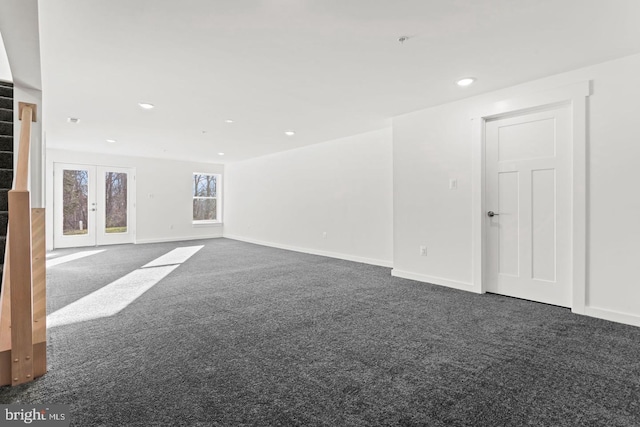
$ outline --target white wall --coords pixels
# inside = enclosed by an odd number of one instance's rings
[[[53,246],[53,162],[111,166],[132,167],[136,169],[136,243],[160,241],[180,240],[219,237],[223,234],[221,224],[193,226],[192,221],[192,176],[193,172],[217,173],[224,174],[224,165],[144,158],[73,152],[47,149],[46,170],[47,181],[46,186],[47,232],[47,246],[50,250]]]
[[[36,90],[42,90],[40,55],[40,43],[38,9],[38,0],[2,0],[2,13],[0,13],[0,27],[13,81],[17,85]]]
[[[391,129],[377,131],[318,144],[227,165],[225,180],[225,237],[239,239],[288,249],[389,266],[392,259],[392,186]]]
[[[5,81],[12,82],[13,80],[8,59],[2,36],[0,32],[0,81]]]
[[[32,207],[44,207],[44,156],[42,118],[43,112],[42,103],[40,51],[39,44],[38,5],[37,0],[9,0],[3,2],[0,17],[0,30],[3,34],[0,38],[0,80],[14,81],[14,153],[18,152],[21,122],[19,118],[19,102],[35,103],[37,107],[37,121],[31,125],[30,184]],[[14,156],[15,164],[18,156]]]
[[[640,98],[640,86],[636,80],[640,72],[640,54],[565,73],[515,87],[404,115],[393,119],[394,223],[394,271],[415,278],[451,286],[470,284],[472,280],[472,145],[472,131],[470,119],[490,104],[588,80],[592,80],[592,95],[588,98],[587,171],[588,190],[587,199],[587,249],[588,253],[587,286],[587,314],[633,324],[640,325],[640,290],[637,267],[640,256],[640,199],[638,195],[640,147],[640,130],[637,105]],[[418,245],[428,246],[428,257],[420,257]],[[449,190],[450,178],[458,178],[458,190]]]

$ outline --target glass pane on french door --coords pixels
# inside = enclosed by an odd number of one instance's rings
[[[97,224],[97,245],[129,243],[135,242],[131,220],[135,217],[132,213],[133,187],[133,168],[97,166],[97,205],[98,209]]]
[[[128,173],[108,171],[104,175],[105,185],[105,233],[127,233],[127,209],[128,205],[127,194],[127,183]]]
[[[67,236],[72,235],[80,235],[87,234],[87,230],[90,225],[88,215],[89,210],[88,189],[89,174],[88,170],[78,170],[71,169],[67,170],[63,170],[63,196],[62,200],[63,214],[63,235]]]
[[[96,244],[96,198],[95,189],[96,167],[89,165],[81,165],[54,163],[54,247],[63,247],[92,246]]]

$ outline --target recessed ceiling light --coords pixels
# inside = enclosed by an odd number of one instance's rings
[[[70,123],[75,123],[73,124],[79,123],[80,119],[78,118],[70,117],[66,120]]]
[[[235,122],[233,121],[235,120],[227,119],[226,119],[225,122],[226,123],[230,124]]]
[[[118,142],[114,139],[106,139],[106,142],[111,143],[113,143]]]
[[[465,77],[467,78],[463,78],[457,81],[457,84],[462,87],[468,86],[470,85],[476,81],[476,78],[470,77]]]
[[[219,152],[218,154],[219,156],[223,156],[226,154],[223,152]]]
[[[139,103],[138,105],[142,108],[147,110],[155,108],[154,107],[154,105],[149,103]]]
[[[283,132],[286,134],[284,135],[291,136],[295,135],[295,132],[290,130]]]

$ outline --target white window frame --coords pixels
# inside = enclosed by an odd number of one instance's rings
[[[191,213],[192,224],[195,226],[206,225],[211,225],[222,224],[222,175],[218,173],[202,172],[193,172],[191,179],[191,190],[192,194]],[[216,199],[216,220],[193,220],[193,199]],[[193,178],[196,175],[201,175],[216,176],[216,197],[203,197],[194,195]]]

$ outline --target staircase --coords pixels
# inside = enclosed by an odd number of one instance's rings
[[[0,81],[0,277],[2,277],[2,273],[4,266],[5,252],[8,218],[8,191],[12,188],[13,178],[13,121],[13,84],[11,83]]]
[[[29,181],[30,155],[32,123],[37,121],[37,104],[18,102],[20,117],[19,140],[15,170],[13,166],[13,116],[12,100],[14,92],[12,85],[0,82],[0,178],[0,190],[2,206],[0,213],[0,228],[2,232],[0,244],[2,258],[6,261],[2,269],[2,291],[0,295],[0,386],[8,385],[15,386],[29,382],[46,373],[46,268],[45,245],[45,211],[41,208],[31,208]],[[9,225],[8,216],[12,218]]]

